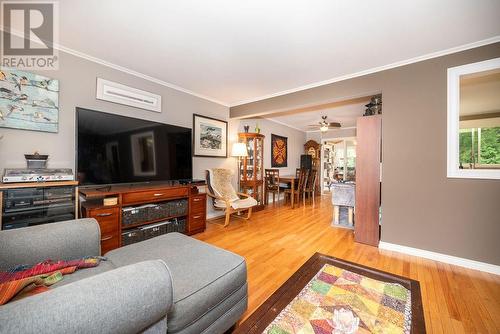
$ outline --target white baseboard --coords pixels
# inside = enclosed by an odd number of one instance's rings
[[[405,246],[381,241],[379,244],[379,248],[385,250],[394,251],[406,254],[420,257],[437,261],[462,267],[477,270],[494,274],[500,275],[500,266],[468,259],[458,257],[435,252]]]

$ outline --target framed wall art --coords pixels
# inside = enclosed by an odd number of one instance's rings
[[[196,114],[193,114],[193,155],[199,157],[216,157],[227,158],[227,139],[228,123],[225,121]]]
[[[280,168],[281,167],[287,167],[287,137],[279,136],[280,135],[271,134],[271,166]]]
[[[58,133],[59,101],[59,80],[53,79],[32,73],[16,70],[8,70],[0,67],[0,127]]]

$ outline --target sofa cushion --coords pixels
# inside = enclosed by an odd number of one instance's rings
[[[62,280],[51,286],[55,288],[74,282],[78,281],[82,279],[96,275],[117,268],[109,261],[101,261],[97,267],[79,269],[73,273],[68,275],[64,275]]]
[[[221,303],[245,285],[247,276],[245,260],[240,256],[178,233],[170,233],[158,237],[110,251],[106,255],[113,265],[119,267],[146,260],[159,259],[164,260],[171,272],[173,287],[173,299],[174,305],[167,316],[168,321],[169,333],[175,333],[194,323]]]

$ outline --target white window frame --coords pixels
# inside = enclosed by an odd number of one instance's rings
[[[494,179],[500,179],[500,169],[459,169],[459,126],[460,92],[460,77],[464,75],[496,69],[500,68],[500,58],[496,58],[490,60],[449,68],[448,69],[448,94],[447,117],[447,177],[452,178]]]

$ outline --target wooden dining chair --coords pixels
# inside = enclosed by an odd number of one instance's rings
[[[265,196],[264,201],[266,205],[268,204],[269,200],[269,193],[273,193],[273,204],[277,202],[275,197],[277,193],[277,198],[279,202],[280,196],[280,186],[279,173],[279,169],[265,169],[265,175],[264,196]]]
[[[307,196],[311,203],[314,203],[315,192],[316,186],[317,174],[318,174],[316,169],[312,169],[307,180],[306,185],[304,191],[304,196]]]
[[[299,169],[298,181],[295,186],[295,188],[293,192],[294,200],[298,203],[301,196],[302,196],[304,200],[304,192],[309,173],[309,169]],[[285,202],[287,199],[287,197],[291,197],[292,193],[292,189],[286,189],[284,190],[285,196]]]

